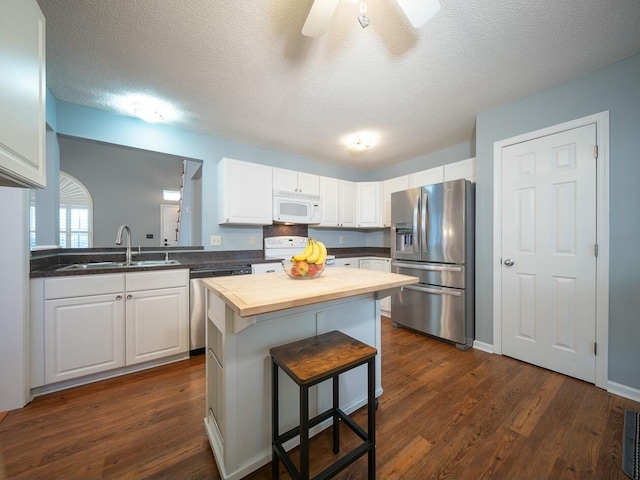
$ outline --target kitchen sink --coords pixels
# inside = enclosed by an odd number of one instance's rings
[[[149,267],[171,265],[181,265],[177,260],[144,260],[142,261],[137,261],[129,263],[125,262],[94,262],[73,264],[57,268],[56,271],[67,271],[86,270],[107,269],[118,268]]]

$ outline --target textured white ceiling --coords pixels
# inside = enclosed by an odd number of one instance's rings
[[[341,1],[325,36],[307,39],[300,32],[313,0],[38,0],[47,20],[47,84],[53,95],[60,100],[116,113],[113,94],[147,93],[171,102],[185,114],[171,126],[324,162],[367,171],[425,155],[451,145],[471,140],[477,114],[545,89],[640,52],[640,0],[441,0],[442,7],[437,16],[420,29],[413,29],[394,0],[367,0],[370,26],[362,30],[357,20],[359,4],[350,0]],[[351,152],[343,143],[344,136],[363,129],[378,133],[378,143],[362,153]]]

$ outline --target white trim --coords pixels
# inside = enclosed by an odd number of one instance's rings
[[[596,240],[599,246],[596,279],[596,339],[598,346],[595,370],[595,385],[601,388],[607,389],[608,355],[608,315],[609,293],[609,111],[599,113],[499,141],[494,142],[494,218],[493,241],[493,353],[502,354],[502,315],[501,310],[502,300],[501,289],[502,277],[501,259],[502,205],[501,193],[502,189],[502,149],[507,146],[595,123],[598,149],[596,189],[597,207],[597,235]]]
[[[482,351],[493,354],[494,352],[495,354],[494,350],[493,345],[483,342],[477,341],[479,340],[474,340],[473,344],[473,348]]]
[[[607,391],[610,393],[624,397],[632,400],[640,403],[640,389],[635,389],[635,388],[609,381]]]

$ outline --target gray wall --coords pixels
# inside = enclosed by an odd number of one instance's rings
[[[160,217],[160,205],[176,203],[162,200],[162,189],[179,190],[181,184],[182,158],[174,156],[73,138],[59,137],[60,153],[60,170],[70,174],[82,182],[92,194],[94,211],[94,247],[114,247],[118,227],[123,224],[129,225],[132,231],[132,246],[161,246]],[[147,239],[145,234],[153,234],[153,239]]]
[[[610,114],[610,237],[609,380],[635,388],[640,388],[640,257],[638,250],[640,227],[638,208],[640,203],[640,54],[524,99],[481,114],[477,117],[476,130],[477,185],[476,216],[477,237],[476,246],[477,272],[476,299],[476,339],[493,344],[492,288],[493,212],[493,148],[494,142],[574,119],[608,110]]]

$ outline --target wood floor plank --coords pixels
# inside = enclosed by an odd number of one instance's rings
[[[613,395],[586,383],[505,357],[474,350],[463,352],[446,343],[392,325],[388,319],[382,319],[382,381],[384,390],[376,414],[378,479],[450,478],[455,479],[627,479],[621,469],[621,441],[624,409],[640,410],[640,403]],[[9,412],[0,422],[0,478],[15,479],[220,479],[203,426],[205,394],[204,355],[181,362],[39,397],[25,408]],[[312,470],[317,471],[333,460],[330,428],[312,440]],[[340,480],[366,480],[365,457],[338,474]],[[265,480],[271,477],[269,464],[245,477],[249,480]],[[345,428],[340,456],[359,440]],[[366,408],[352,415],[362,425],[366,425]],[[281,466],[282,478],[288,477]]]

